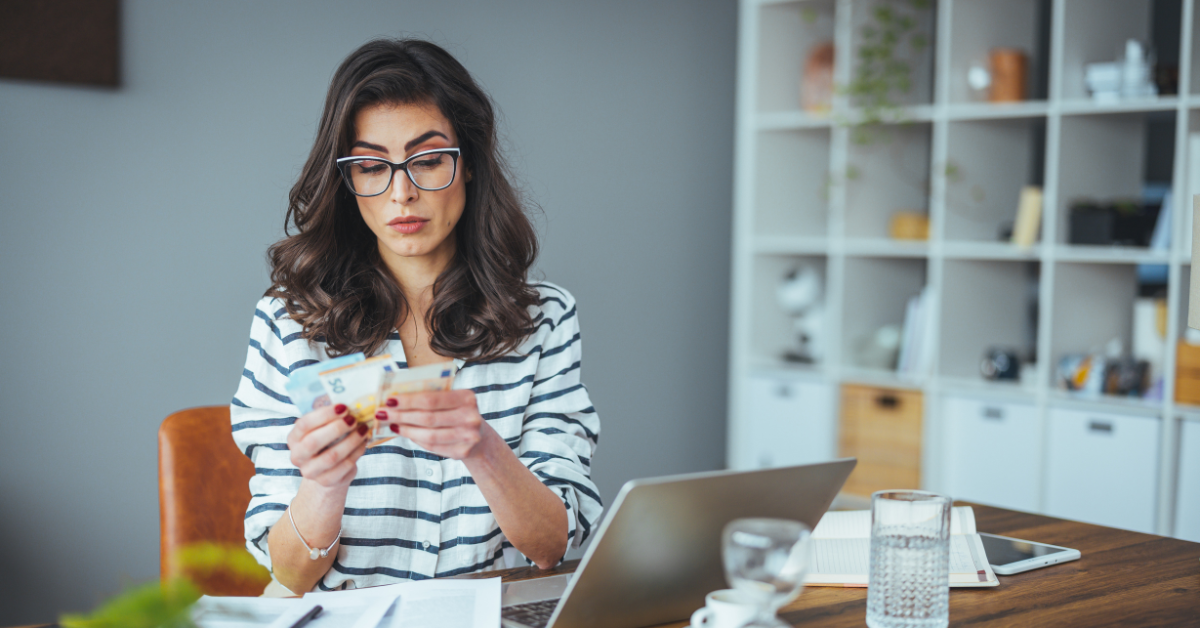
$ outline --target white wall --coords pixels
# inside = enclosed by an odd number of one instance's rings
[[[0,81],[0,439],[0,626],[50,620],[62,611],[86,610],[127,583],[155,578],[158,572],[157,427],[164,416],[179,408],[228,402],[238,382],[254,302],[267,286],[264,248],[280,236],[287,192],[307,154],[331,73],[346,54],[374,35],[428,36],[457,55],[491,93],[503,113],[510,156],[532,198],[544,208],[542,273],[573,291],[579,302],[585,350],[584,377],[604,425],[594,475],[607,501],[628,478],[719,467],[723,464],[736,13],[734,0],[430,2],[162,2],[127,0],[123,7],[123,87],[112,90]]]

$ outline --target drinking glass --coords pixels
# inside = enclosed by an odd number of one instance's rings
[[[723,562],[729,583],[748,597],[758,608],[756,618],[745,626],[756,628],[788,628],[788,624],[783,623],[776,618],[777,610],[800,593],[808,564],[808,542],[811,530],[804,524],[794,520],[763,518],[735,519],[725,526],[723,534]]]
[[[948,626],[949,552],[951,498],[922,491],[893,491],[878,491],[872,495],[872,523],[870,545],[870,568],[866,622],[870,628],[942,628]]]

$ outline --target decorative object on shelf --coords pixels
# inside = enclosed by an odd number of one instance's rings
[[[1094,100],[1098,102],[1114,102],[1123,99],[1152,98],[1158,96],[1158,90],[1152,79],[1152,56],[1142,44],[1134,39],[1128,39],[1126,43],[1123,57],[1116,62],[1090,63],[1085,66],[1085,83]]]
[[[855,344],[854,360],[855,364],[863,368],[883,370],[892,370],[897,368],[898,355],[901,349],[902,333],[900,326],[892,324],[883,326],[871,333],[859,338]]]
[[[1037,241],[1040,227],[1043,203],[1043,194],[1041,188],[1037,186],[1023,186],[1018,202],[1017,215],[1012,232],[1011,241],[1014,245],[1022,247],[1030,247]]]
[[[1026,99],[1027,67],[1027,57],[1022,50],[1011,48],[995,48],[990,53],[990,63],[991,67],[990,78],[989,100],[996,103],[1009,102],[1018,102]]]
[[[824,357],[825,298],[820,269],[814,265],[802,264],[787,274],[778,286],[776,292],[777,301],[784,312],[793,318],[794,346],[786,350],[783,357],[789,361],[808,363],[819,363]]]
[[[1143,396],[1148,388],[1148,378],[1149,364],[1144,360],[1139,360],[1123,354],[1123,344],[1119,338],[1115,338],[1107,344],[1104,354],[1071,354],[1063,356],[1059,362],[1057,384],[1059,388],[1089,396],[1109,395],[1139,397]]]
[[[810,113],[822,114],[826,113],[831,109],[834,89],[834,73],[835,51],[833,42],[824,42],[813,47],[809,54],[804,66],[801,88],[801,108]]]
[[[889,236],[894,239],[903,240],[929,240],[929,217],[923,212],[912,210],[902,210],[894,213],[891,217],[889,224]]]
[[[966,75],[967,84],[974,100],[983,101],[988,99],[990,92],[990,88],[992,81],[992,73],[985,63],[977,62],[970,65]]]
[[[992,347],[987,350],[980,366],[981,375],[987,380],[998,381],[1016,381],[1020,379],[1020,364],[1016,350]]]
[[[1149,247],[1154,233],[1160,208],[1158,204],[1144,203],[1127,199],[1123,199],[1105,203],[1089,200],[1082,200],[1072,203],[1069,210],[1069,222],[1068,243],[1073,244]]]

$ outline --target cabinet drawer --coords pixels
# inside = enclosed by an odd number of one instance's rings
[[[856,385],[843,385],[841,391],[841,403],[839,455],[858,457],[858,464],[845,485],[846,492],[858,495],[868,495],[879,490],[891,489],[920,488],[921,446],[923,408],[921,392]]]
[[[1143,417],[1052,408],[1049,415],[1048,467],[1046,481],[1046,510],[1049,515],[1149,533],[1154,533],[1160,422],[1157,417]]]
[[[1183,421],[1180,429],[1179,472],[1176,493],[1177,497],[1174,535],[1179,538],[1200,543],[1200,423],[1192,421]]]
[[[753,375],[748,377],[745,385],[741,418],[741,432],[738,436],[739,449],[733,457],[732,465],[736,468],[745,469],[777,467],[826,461],[834,458],[834,434],[833,387],[828,383],[797,379],[779,375]]]
[[[1038,409],[1032,404],[1001,402],[963,396],[947,396],[942,403],[942,417],[947,436],[944,461],[945,490],[956,499],[970,500],[1018,510],[1038,511],[1039,466],[1038,455]]]

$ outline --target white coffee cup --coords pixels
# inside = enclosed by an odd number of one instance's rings
[[[734,589],[724,589],[708,593],[705,598],[706,606],[695,611],[691,618],[691,628],[740,628],[750,621],[756,616],[757,608],[746,596]]]

